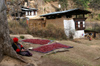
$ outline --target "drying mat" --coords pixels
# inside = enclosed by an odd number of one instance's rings
[[[47,53],[56,49],[63,48],[73,48],[73,47],[65,45],[58,43],[55,43],[51,44],[43,46],[33,49],[33,51],[35,51],[43,53]]]
[[[45,40],[39,39],[26,39],[21,41],[32,43],[35,44],[42,44],[40,45],[48,44],[52,41],[48,40]]]
[[[41,58],[47,55],[54,54],[59,53],[57,52],[62,52],[69,51],[69,49],[63,48],[59,48],[61,49],[56,49],[50,52],[46,53],[45,54],[41,56]]]

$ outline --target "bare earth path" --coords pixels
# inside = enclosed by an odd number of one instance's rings
[[[26,56],[22,57],[28,61],[28,62],[36,64],[34,65],[37,66],[100,66],[100,59],[96,60],[95,59],[99,57],[100,57],[100,42],[99,40],[95,40],[89,41],[85,39],[81,39],[76,41],[71,41],[67,40],[57,41],[57,42],[67,45],[75,47],[70,49],[69,50],[69,51],[54,53],[56,54],[45,55],[47,56],[42,57],[40,56],[44,55],[43,53],[39,53],[34,51],[29,51],[34,55],[31,57],[24,57]],[[0,66],[24,66],[24,63],[23,63],[18,60],[5,56],[4,60],[0,63]],[[21,40],[21,38],[19,42],[22,44],[23,44],[24,47],[28,49],[30,47],[36,48],[37,47],[42,46],[40,45],[39,45],[27,43],[22,42]],[[31,39],[29,38],[33,39],[38,37],[33,37],[30,35],[24,35],[25,37],[25,39]],[[12,39],[14,37],[19,37],[19,35],[11,35]]]

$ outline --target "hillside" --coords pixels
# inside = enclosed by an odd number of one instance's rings
[[[86,21],[89,22],[96,22],[94,21],[98,22],[100,19],[100,12],[99,8],[100,10],[98,2],[100,1],[96,0],[92,0],[94,1],[90,0],[32,0],[28,2],[31,3],[30,6],[31,7],[37,8],[38,10],[38,15],[43,14],[44,14],[57,11],[61,11],[70,9],[79,8],[88,10],[92,12],[90,15],[86,15],[86,17],[90,18]],[[61,8],[59,8],[59,3],[61,6]],[[35,6],[32,6],[32,4],[35,4]]]
[[[8,0],[6,1],[11,3],[9,4],[7,4],[8,10],[10,13],[11,15],[11,12],[15,12],[16,11],[22,6],[27,6],[25,2],[28,2],[28,6],[34,8],[38,9],[38,15],[43,14],[44,14],[57,11],[61,11],[75,8],[79,8],[88,10],[92,12],[92,14],[91,15],[87,15],[87,17],[88,17],[93,20],[87,20],[90,21],[95,21],[96,19],[96,21],[100,20],[100,16],[99,12],[100,14],[99,8],[100,10],[98,2],[100,1],[96,0],[92,0],[94,1],[90,0],[92,1],[88,0],[18,0],[20,1],[14,0]],[[59,3],[61,6],[61,8],[59,8]],[[17,10],[15,9],[13,8],[17,8]],[[19,4],[21,5],[18,5]]]
[[[59,1],[57,0],[52,1],[52,0],[51,1],[47,0],[49,1],[43,0],[32,0],[28,2],[30,3],[29,6],[31,7],[39,9],[38,10],[38,14],[44,14],[57,11],[61,11],[61,9],[59,7]],[[68,5],[66,11],[68,9],[72,9],[76,7],[74,7],[75,3],[71,0],[68,0]],[[45,1],[46,1],[46,2],[45,3]],[[34,4],[34,5],[33,6],[33,4]]]

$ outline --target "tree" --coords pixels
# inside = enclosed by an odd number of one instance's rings
[[[4,1],[6,0],[0,0],[0,61],[2,61],[4,55],[7,55],[21,60],[23,61],[25,61],[21,59],[13,49],[11,46],[12,42],[11,37],[10,39],[9,33],[8,24],[6,14],[6,9],[5,2]]]
[[[20,17],[20,13],[19,12],[21,11],[21,7],[24,5],[25,0],[6,0],[7,8],[9,9],[10,13],[7,14],[14,14],[16,16]],[[7,3],[8,1],[9,3],[8,5]]]
[[[19,56],[18,55],[12,47],[12,45],[11,47],[12,41],[9,35],[8,22],[7,23],[6,9],[5,0],[0,0],[0,63],[2,60],[4,55],[8,55],[9,56],[20,60],[26,63],[28,63]],[[29,63],[25,66],[34,66],[34,64]]]
[[[100,1],[100,0],[91,0],[89,5],[90,7],[91,8],[95,10],[100,10],[100,3],[99,5]]]
[[[88,6],[89,0],[73,0],[76,4],[77,7],[83,9],[87,8]]]
[[[59,4],[61,5],[61,10],[66,10],[68,5],[67,3],[69,2],[66,0],[59,0]]]
[[[91,15],[93,19],[94,17],[95,14],[96,16],[96,12],[94,11],[99,10],[100,10],[100,3],[99,5],[100,0],[90,0],[90,2],[89,6],[92,10],[92,14]],[[97,19],[99,18],[99,14],[97,13],[98,14],[98,18]]]

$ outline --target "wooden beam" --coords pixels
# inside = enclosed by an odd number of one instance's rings
[[[85,15],[83,13],[83,18],[85,18]]]

